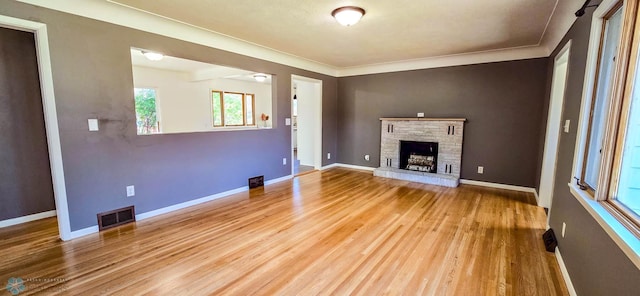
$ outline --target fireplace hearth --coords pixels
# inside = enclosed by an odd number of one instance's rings
[[[406,141],[400,140],[400,161],[399,168],[407,170],[431,173],[437,173],[438,143],[434,142]]]

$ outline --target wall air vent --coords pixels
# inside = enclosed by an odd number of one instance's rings
[[[131,207],[127,207],[110,211],[97,214],[98,225],[100,231],[135,221],[135,211],[134,206],[129,206]]]
[[[258,177],[249,178],[248,180],[248,184],[250,189],[255,188],[262,186],[264,186],[264,176],[256,176]]]

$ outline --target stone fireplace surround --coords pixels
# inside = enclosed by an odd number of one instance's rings
[[[376,176],[444,186],[455,187],[459,186],[464,123],[467,119],[461,118],[381,118],[381,144],[380,167],[374,170],[374,175]],[[407,141],[438,142],[437,173],[431,173],[399,169],[400,159],[400,140]]]

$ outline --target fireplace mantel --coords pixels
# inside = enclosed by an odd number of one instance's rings
[[[464,123],[467,119],[461,118],[381,118],[381,136],[380,167],[374,171],[374,175],[384,177],[451,187],[457,187],[459,183],[461,164],[462,147]],[[431,173],[412,171],[400,168],[400,141],[436,142],[439,146],[437,160],[437,173]]]
[[[467,118],[426,118],[420,117],[418,118],[380,118],[380,121],[458,121],[465,122]]]

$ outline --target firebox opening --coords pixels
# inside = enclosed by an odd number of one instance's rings
[[[407,170],[418,171],[432,173],[437,173],[437,167],[438,143],[434,142],[403,141],[402,141],[400,141],[400,161],[399,168]]]

